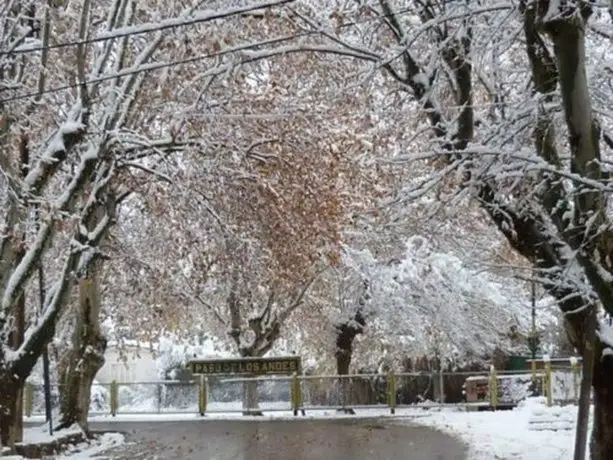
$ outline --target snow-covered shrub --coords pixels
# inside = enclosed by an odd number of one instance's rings
[[[572,370],[557,370],[552,373],[552,386],[553,400],[556,402],[574,402],[578,396],[579,392],[579,386],[581,379],[580,375],[576,376]]]
[[[90,403],[89,411],[93,413],[96,412],[110,412],[110,396],[109,387],[106,385],[101,385],[96,381],[94,381],[91,388]]]
[[[118,386],[118,404],[120,412],[159,412],[159,402],[157,388],[156,384],[121,385]]]
[[[175,410],[179,411],[183,411],[187,409],[193,409],[195,411],[198,406],[198,385],[194,382],[173,382],[160,385],[160,407],[162,411],[171,411]]]

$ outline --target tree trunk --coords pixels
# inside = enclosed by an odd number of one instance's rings
[[[589,415],[591,403],[591,394],[593,383],[593,373],[594,367],[597,323],[597,312],[596,308],[592,308],[585,324],[583,336],[582,365],[582,377],[579,395],[577,421],[575,443],[574,460],[584,460],[589,431],[588,427],[589,423]]]
[[[5,371],[0,370],[0,388],[3,388],[0,392],[0,447],[13,447],[15,443],[22,440],[23,430],[23,421],[18,412],[21,408],[19,401],[24,382],[16,378]]]
[[[6,381],[6,386],[0,385],[2,389],[0,396],[0,412],[4,412],[5,408],[8,420],[1,420],[2,416],[0,416],[0,425],[2,428],[2,440],[1,445],[6,445],[13,446],[14,442],[19,442],[23,440],[23,393],[24,381],[13,376],[7,376],[11,378]],[[14,317],[15,323],[8,340],[9,344],[14,350],[18,350],[24,341],[25,325],[25,313],[26,307],[25,298],[25,294],[22,292],[17,299],[14,306]],[[27,137],[22,134],[19,144],[20,178],[25,178],[28,172],[29,166],[29,151],[27,143]],[[25,254],[26,239],[25,234],[21,237],[21,244],[15,251],[15,260],[18,262],[22,260]],[[5,392],[4,388],[10,388]],[[11,413],[11,418],[7,415]],[[4,379],[0,378],[3,383]]]
[[[243,382],[243,390],[242,399],[243,415],[263,416],[263,413],[259,409],[259,403],[258,382],[255,380],[248,380]],[[241,357],[247,358],[248,357],[261,357],[263,354],[244,354],[244,350],[241,354]]]
[[[336,326],[337,332],[336,347],[337,375],[342,376],[348,376],[352,357],[353,346],[353,342],[356,336],[362,333],[365,323],[365,319],[360,309],[358,310],[350,321],[341,324]],[[349,377],[340,377],[338,382],[340,391],[341,403],[345,412],[354,414],[353,409],[349,408],[352,385]]]
[[[595,358],[593,376],[594,408],[594,421],[590,447],[592,460],[607,460],[613,458],[613,378],[613,356],[605,353],[603,357],[603,345],[600,341],[595,348]]]
[[[0,417],[0,447],[3,446],[13,447],[15,443],[23,440],[23,403],[22,398],[24,385],[24,381],[9,373],[0,371]],[[15,317],[15,328],[10,339],[11,344],[16,350],[23,341],[25,326],[25,298],[23,293],[19,298],[16,304]]]
[[[259,401],[258,386],[258,382],[254,380],[250,380],[243,383],[243,411],[244,415],[258,415],[260,416],[264,414],[259,410]]]
[[[337,363],[337,375],[348,375],[352,358],[353,342],[356,336],[362,333],[365,325],[365,319],[361,311],[359,309],[352,319],[346,322],[336,326],[337,333],[335,354]]]
[[[19,442],[23,440],[23,391],[24,383],[16,379],[16,394],[12,395],[12,402],[9,403],[12,407],[11,411],[14,415],[10,426],[11,433],[10,438],[15,442]],[[15,326],[10,338],[11,345],[16,351],[22,343],[24,338],[25,324],[25,296],[22,294],[16,303],[15,308]]]
[[[352,346],[348,345],[347,347],[343,349],[337,348],[336,354],[337,368],[337,375],[348,375],[350,367],[352,355]]]
[[[104,363],[104,354],[107,342],[100,330],[99,318],[100,308],[100,294],[99,277],[100,263],[94,265],[86,278],[80,281],[77,320],[73,337],[72,348],[67,354],[60,368],[60,397],[61,419],[57,429],[66,428],[76,423],[87,433],[89,433],[87,420],[90,402],[91,386],[96,375]]]
[[[349,404],[349,396],[351,389],[349,377],[344,377],[349,375],[349,372],[352,355],[352,343],[353,337],[349,340],[344,340],[342,343],[343,348],[339,347],[339,339],[343,333],[339,333],[337,340],[336,361],[337,359],[337,374],[343,377],[339,377],[338,382],[340,394],[340,401],[346,413],[348,411],[347,407]]]

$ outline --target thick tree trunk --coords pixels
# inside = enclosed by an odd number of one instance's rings
[[[4,386],[4,379],[0,378],[1,384],[0,396],[0,412],[4,412],[6,407],[7,420],[0,420],[2,429],[2,445],[12,445],[23,440],[23,391],[24,381],[9,375]],[[23,291],[17,299],[14,305],[14,325],[8,340],[9,344],[14,350],[18,350],[24,341],[25,325],[25,315],[26,305]],[[22,179],[27,175],[29,166],[29,152],[26,136],[22,134],[19,145],[19,172]],[[18,262],[22,260],[25,254],[26,237],[22,234],[21,243],[15,251],[15,260]],[[6,392],[4,388],[10,389]]]
[[[72,348],[67,354],[60,368],[60,394],[61,420],[57,429],[66,428],[77,423],[85,432],[89,434],[87,421],[90,402],[91,388],[95,376],[104,364],[104,353],[106,349],[106,340],[100,330],[99,318],[100,310],[100,296],[99,277],[100,263],[94,265],[87,278],[80,281],[77,320],[73,337]]]
[[[242,404],[243,410],[243,415],[261,416],[264,414],[259,409],[259,403],[258,382],[255,380],[248,380],[243,382]],[[245,358],[250,357],[260,357],[264,354],[244,354],[244,350],[240,356]]]
[[[0,370],[0,447],[3,446],[13,447],[15,443],[23,440],[23,403],[22,398],[24,385],[24,381],[18,378],[12,373]],[[11,344],[16,350],[23,341],[25,326],[25,297],[21,295],[16,305],[15,318],[15,328],[10,339]]]
[[[23,425],[19,423],[19,420],[23,421],[18,412],[21,408],[19,401],[24,382],[4,370],[0,370],[0,405],[0,447],[4,446],[13,447],[15,443],[21,440],[23,432]]]
[[[594,411],[594,421],[591,441],[590,446],[592,460],[608,460],[613,458],[613,378],[613,356],[609,354],[602,355],[603,348],[600,342],[596,347],[596,356],[593,377]]]
[[[244,415],[264,415],[259,409],[259,402],[258,385],[256,380],[250,380],[243,383],[243,409]]]
[[[12,441],[19,442],[23,440],[23,391],[24,383],[16,379],[16,393],[11,396],[12,400],[10,403],[12,406],[11,411],[14,415],[10,429],[11,432],[10,437]],[[18,349],[23,342],[25,329],[25,297],[22,293],[17,302],[15,308],[15,326],[10,338],[11,345],[14,349]],[[12,392],[8,392],[10,396]]]
[[[105,363],[104,354],[106,350],[107,342],[101,331],[99,319],[101,307],[100,288],[100,277],[103,261],[98,259],[90,264],[87,271],[79,281],[79,293],[76,316],[77,320],[73,335],[72,348],[63,359],[59,367],[60,387],[60,401],[61,419],[57,429],[66,428],[77,423],[89,436],[88,420],[91,392],[91,386],[96,375]],[[114,194],[109,190],[100,196],[91,214],[86,221],[86,226],[91,232],[105,216],[114,216],[116,201]],[[107,227],[102,235],[107,235]]]
[[[594,343],[589,343],[594,339],[593,334],[589,334],[588,328],[595,325],[589,325],[588,320],[596,321],[588,312],[577,315],[571,315],[566,328],[570,339],[577,349],[584,357],[591,352],[593,360],[593,367],[591,384],[594,400],[593,427],[590,442],[591,460],[608,460],[613,458],[613,378],[613,354],[609,345],[602,342],[599,336],[595,337]],[[582,409],[589,410],[589,403]],[[586,423],[584,429],[588,431]],[[583,436],[587,433],[578,433]],[[579,455],[574,458],[583,458]]]
[[[353,347],[353,342],[356,336],[362,333],[366,320],[359,309],[350,321],[337,325],[336,351],[335,351],[337,366],[337,374],[340,376],[348,376],[352,357]],[[348,407],[350,403],[352,387],[351,382],[349,377],[340,377],[338,382],[340,393],[341,403],[346,413],[354,413],[352,409]]]
[[[337,334],[335,355],[337,363],[337,375],[348,375],[352,358],[353,344],[355,337],[363,332],[363,329],[365,325],[365,319],[361,311],[358,311],[351,320],[336,326]]]
[[[337,348],[336,354],[337,370],[337,375],[348,375],[350,367],[352,356],[352,347],[353,346],[349,345],[343,349]]]
[[[340,376],[348,376],[352,357],[352,344],[353,338],[349,340],[345,340],[341,343],[343,348],[339,347],[339,339],[343,333],[339,333],[337,340],[336,360],[337,362],[337,374]],[[346,408],[349,404],[349,396],[351,391],[351,387],[349,377],[340,377],[338,380],[338,385],[340,393],[341,405]]]
[[[596,308],[592,308],[586,322],[583,327],[584,333],[582,357],[582,377],[579,394],[577,422],[575,444],[574,460],[585,460],[585,453],[589,431],[589,415],[591,403],[591,395],[593,383],[593,376],[595,356],[595,348],[597,336],[597,321]]]

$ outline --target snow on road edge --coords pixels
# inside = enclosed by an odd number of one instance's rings
[[[84,442],[72,445],[67,448],[63,454],[52,457],[56,460],[86,460],[94,458],[97,455],[113,447],[123,444],[126,441],[124,435],[120,433],[104,433],[89,442]],[[24,428],[24,441],[20,444],[35,444],[51,442],[72,434],[81,432],[77,427],[66,430],[62,430],[51,435],[48,434],[47,424],[41,426],[29,427]],[[2,457],[2,459],[12,460],[25,459],[21,456],[15,455],[16,456]]]
[[[423,425],[451,434],[465,442],[469,447],[469,460],[511,459],[532,460],[552,460],[572,458],[575,435],[574,431],[577,408],[573,405],[564,407],[546,407],[542,398],[530,398],[513,410],[490,412],[468,412],[449,407],[439,408],[432,407],[427,410],[420,408],[398,409],[396,415],[391,416],[389,410],[381,409],[356,410],[356,415],[348,415],[331,410],[308,411],[306,416],[295,417],[290,411],[274,412],[265,413],[265,417],[246,417],[239,413],[220,413],[208,414],[205,418],[195,414],[125,414],[116,417],[102,416],[93,417],[90,422],[154,422],[224,420],[260,421],[284,419],[288,420],[299,419],[378,418],[388,418],[396,423],[406,423]],[[79,453],[74,452],[58,458],[67,460],[86,459],[124,441],[123,436],[115,433],[109,433],[101,445],[81,448]]]
[[[528,460],[566,460],[573,457],[577,407],[573,406],[546,408],[538,398],[523,403],[516,409],[509,411],[485,412],[463,412],[444,410],[436,412],[431,411],[427,417],[421,418],[416,422],[456,436],[469,445],[469,460],[515,459]]]

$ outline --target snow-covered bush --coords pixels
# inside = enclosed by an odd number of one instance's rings
[[[90,406],[89,410],[91,413],[98,412],[110,412],[110,395],[109,386],[105,385],[100,385],[95,379],[91,388],[90,402]]]

